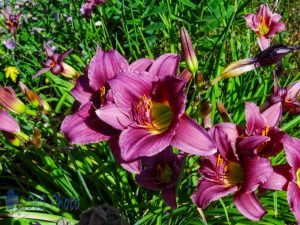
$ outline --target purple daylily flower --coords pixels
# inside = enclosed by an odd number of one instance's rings
[[[203,176],[198,182],[198,189],[192,196],[193,201],[199,208],[206,208],[210,202],[234,193],[234,203],[238,210],[247,218],[258,221],[263,216],[266,214],[266,210],[262,206],[255,195],[254,192],[261,184],[265,182],[272,171],[271,162],[267,159],[255,155],[249,156],[244,156],[236,146],[237,137],[239,136],[239,132],[238,127],[234,124],[227,123],[223,124],[219,124],[210,129],[210,133],[216,142],[217,143],[218,153],[211,156],[206,157],[201,164],[202,166],[198,172]]]
[[[274,170],[271,175],[268,179],[261,187],[265,189],[276,190],[282,190],[287,191],[287,199],[291,210],[295,216],[298,223],[300,223],[300,203],[299,205],[300,199],[300,140],[296,138],[287,137],[284,141],[284,148],[286,152],[286,157],[288,164],[274,166]]]
[[[17,15],[11,14],[6,10],[2,10],[2,12],[6,19],[6,25],[7,25],[9,29],[11,34],[14,35],[19,25],[19,21],[22,15],[22,12],[19,12]]]
[[[246,116],[246,136],[242,138],[238,145],[240,149],[242,149],[245,154],[252,153],[258,154],[259,156],[266,157],[277,155],[283,148],[282,142],[286,135],[286,133],[279,130],[277,126],[280,120],[282,113],[282,108],[280,103],[275,104],[270,107],[266,110],[264,112],[260,113],[259,107],[254,104],[250,102],[246,102],[245,106]],[[262,141],[264,142],[258,146],[256,144]],[[254,144],[257,148],[254,148],[253,148]]]
[[[62,74],[64,76],[68,78],[72,78],[78,76],[78,73],[71,66],[64,62],[64,60],[72,50],[73,49],[68,49],[68,50],[61,54],[60,53],[56,53],[49,47],[47,43],[46,44],[45,42],[44,47],[46,54],[47,59],[46,60],[44,64],[43,62],[43,68],[36,73],[33,77],[34,78],[50,70],[54,75]]]
[[[102,4],[106,2],[106,0],[88,0],[81,6],[80,11],[81,15],[87,16],[90,17],[93,10],[98,4]]]
[[[144,71],[152,64],[153,60],[149,59],[140,59],[129,65],[125,58],[115,50],[103,51],[98,47],[96,54],[92,59],[84,73],[78,80],[77,84],[71,92],[72,94],[81,105],[79,111],[72,115],[66,117],[61,126],[61,131],[68,139],[71,144],[81,144],[98,143],[98,142],[111,139],[110,142],[110,146],[113,154],[122,167],[133,173],[138,173],[141,169],[141,163],[139,160],[127,161],[123,160],[120,154],[120,149],[118,145],[118,139],[120,132],[102,120],[96,115],[95,111],[105,106],[113,105],[113,101],[110,88],[108,81],[115,78],[117,74],[123,71]]]
[[[152,157],[146,157],[142,158],[143,167],[144,167],[140,174],[136,176],[136,182],[140,185],[151,190],[156,191],[162,191],[162,195],[166,203],[173,208],[177,208],[176,199],[176,187],[180,176],[183,159],[183,155],[178,155],[174,154],[171,147],[167,147],[166,149]]]
[[[285,24],[281,22],[279,22],[282,17],[278,14],[271,11],[267,4],[262,4],[259,9],[257,13],[258,14],[249,14],[245,15],[246,23],[248,27],[249,27],[259,35],[257,39],[259,45],[262,51],[263,50],[264,50],[270,46],[270,37],[274,36],[276,33],[280,32],[285,29]]]
[[[13,133],[20,132],[20,128],[19,125],[12,116],[5,111],[1,109],[0,110],[0,121],[1,119],[0,127],[0,131],[4,131],[6,132]]]
[[[164,150],[167,146],[171,145],[185,152],[198,155],[208,155],[212,154],[216,151],[214,142],[203,128],[188,116],[184,112],[185,108],[186,96],[184,89],[186,81],[176,78],[180,56],[172,54],[165,54],[154,61],[148,71],[143,73],[139,73],[132,71],[119,73],[116,78],[108,81],[112,91],[114,103],[97,110],[97,114],[101,119],[117,129],[121,130],[119,141],[121,150],[122,158],[129,161],[146,156],[152,156]]]
[[[297,81],[291,84],[285,88],[279,86],[276,76],[274,76],[274,84],[273,95],[268,98],[268,103],[271,105],[281,102],[283,108],[283,112],[288,112],[293,115],[298,114],[300,111],[300,102],[298,101],[298,97],[300,93],[300,80]]]

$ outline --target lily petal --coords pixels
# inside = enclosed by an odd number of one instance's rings
[[[139,59],[129,65],[129,70],[133,71],[137,71],[141,72],[148,71],[148,70],[152,64],[153,64],[154,60],[149,58],[142,58],[140,59]]]
[[[201,127],[201,126],[188,116],[184,114],[180,119],[179,125],[176,130],[176,134],[173,138],[171,142],[171,145],[185,152],[192,154],[205,156],[214,154],[216,151],[216,145],[205,129]]]
[[[259,36],[257,39],[257,41],[259,45],[259,46],[262,51],[268,48],[269,46],[270,48],[270,39],[263,36]]]
[[[166,203],[170,206],[171,206],[171,208],[175,209],[177,208],[176,197],[176,187],[174,186],[175,187],[167,188],[162,189],[162,195]]]
[[[245,193],[237,192],[234,196],[234,203],[238,210],[247,218],[255,221],[259,221],[267,212],[262,206],[258,200],[254,193]]]
[[[266,122],[265,118],[261,116],[259,109],[260,108],[253,103],[251,102],[246,102],[245,104],[246,122],[246,131],[247,135],[251,135],[254,131],[258,129],[265,128],[266,126]]]
[[[300,80],[297,81],[287,87],[287,93],[286,100],[296,100],[300,93]]]
[[[173,76],[177,76],[177,73],[180,60],[180,55],[173,54],[169,53],[165,54],[164,54],[155,60],[150,68],[149,73],[155,76],[161,77],[173,75]]]
[[[300,222],[300,190],[298,186],[294,182],[290,182],[288,186],[287,196],[288,202],[290,206],[291,210],[295,216],[296,219],[299,224]]]
[[[89,86],[89,82],[88,77],[87,75],[83,75],[81,76],[80,76],[75,86],[71,91],[72,94],[76,99],[78,101],[82,104],[84,104],[90,102],[92,95],[93,91],[94,92]]]
[[[98,47],[97,50],[96,54],[92,59],[89,65],[88,70],[88,74],[90,86],[96,91],[106,84],[109,79],[113,78],[121,71],[125,69],[128,69],[129,66],[126,60],[120,53],[115,50],[103,51]]]
[[[67,138],[71,144],[82,144],[97,143],[101,141],[107,140],[115,133],[114,129],[99,119],[95,113],[93,106],[89,102],[88,104],[83,105],[77,113],[73,115],[67,116],[64,120],[61,126],[61,131]]]
[[[274,190],[282,190],[286,191],[288,186],[289,180],[291,180],[291,175],[289,171],[290,171],[291,167],[287,164],[282,164],[284,165],[277,165],[273,167],[273,171],[269,177],[268,177],[267,181],[262,184],[261,187],[261,188],[265,189]]]
[[[0,117],[1,121],[0,126],[0,130],[3,131],[9,132],[11,133],[16,132],[20,132],[20,128],[19,125],[12,116],[5,111],[1,109],[0,110]]]
[[[237,185],[232,187],[227,187],[224,185],[217,184],[213,182],[207,181],[203,179],[200,179],[198,183],[198,187],[196,192],[192,195],[192,200],[198,207],[202,208],[206,208],[210,203],[211,202],[217,200],[230,194],[235,193],[238,189]]]
[[[122,159],[121,154],[121,150],[119,146],[119,136],[115,136],[109,140],[109,145],[112,152],[115,158],[122,167],[131,173],[138,174],[141,172],[142,168],[142,164],[140,159],[134,161],[128,162]]]
[[[153,134],[149,131],[145,129],[132,127],[129,127],[123,131],[120,136],[119,144],[121,149],[122,158],[127,161],[131,161],[144,156],[152,156],[162,151],[169,145],[171,140],[174,135],[174,132],[167,132],[160,134]]]
[[[266,120],[268,126],[271,127],[276,127],[278,125],[281,118],[282,112],[282,106],[280,102],[273,105],[266,110],[261,114]]]
[[[270,160],[266,158],[256,157],[248,157],[243,160],[244,166],[243,164],[244,172],[244,182],[241,191],[247,193],[249,193],[255,191],[258,187],[260,185],[267,181],[268,178],[271,174],[273,170],[271,164]]]
[[[151,77],[135,72],[122,72],[114,79],[109,80],[108,82],[111,87],[115,103],[119,107],[122,112],[127,113],[132,109],[132,105],[137,105],[141,97],[145,96],[149,97],[152,87],[152,83],[153,79]]]
[[[100,109],[96,110],[96,113],[99,118],[103,121],[115,128],[119,130],[123,130],[131,124],[133,122],[124,114],[123,114],[115,104],[110,104],[108,105],[102,106]]]

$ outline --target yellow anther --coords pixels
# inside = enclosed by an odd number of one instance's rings
[[[217,165],[218,166],[222,165],[223,163],[223,159],[222,159],[220,154],[218,154]]]
[[[262,132],[262,136],[267,136],[269,132],[269,127],[268,124]]]

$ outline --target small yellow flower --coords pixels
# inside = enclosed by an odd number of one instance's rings
[[[10,66],[8,67],[7,67],[4,69],[6,78],[8,79],[9,77],[13,82],[17,82],[16,81],[18,74],[20,74],[19,70],[16,67]]]

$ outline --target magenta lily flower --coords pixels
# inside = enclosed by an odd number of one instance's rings
[[[299,205],[300,199],[300,140],[296,138],[287,137],[284,141],[284,148],[286,152],[286,157],[288,164],[278,165],[274,167],[274,170],[271,175],[261,188],[275,190],[282,190],[287,191],[287,199],[291,210],[295,216],[298,223],[300,223],[300,203]]]
[[[81,15],[82,15],[90,17],[93,10],[97,5],[102,4],[106,2],[106,0],[88,0],[81,6],[80,11]]]
[[[171,147],[167,147],[166,149],[152,157],[146,157],[142,158],[143,168],[140,174],[136,176],[136,182],[140,185],[148,189],[155,191],[162,191],[162,195],[166,203],[173,208],[177,208],[176,199],[176,191],[177,185],[181,172],[182,165],[183,159],[183,155],[178,155],[174,154]]]
[[[198,189],[192,196],[193,201],[199,208],[205,208],[213,201],[217,200],[230,194],[234,194],[234,203],[237,208],[243,215],[249,219],[257,221],[266,214],[266,210],[262,206],[255,195],[255,191],[259,186],[265,182],[272,171],[271,163],[268,159],[259,157],[254,155],[249,157],[242,154],[240,154],[240,150],[236,148],[236,141],[239,135],[239,131],[235,124],[226,123],[217,125],[210,130],[211,135],[217,143],[218,152],[211,156],[205,158],[202,163],[199,172],[202,176],[198,182]]]
[[[153,61],[150,59],[140,59],[130,65],[122,55],[115,50],[103,51],[98,47],[96,54],[92,59],[88,67],[82,76],[78,80],[77,84],[71,92],[75,98],[81,105],[79,111],[73,115],[67,116],[61,126],[61,131],[67,138],[71,144],[83,144],[96,143],[110,139],[110,146],[113,154],[122,167],[133,173],[139,173],[141,169],[141,164],[140,160],[125,161],[121,156],[118,144],[119,131],[102,120],[96,115],[95,111],[105,106],[114,104],[113,103],[110,87],[108,81],[115,78],[120,71],[137,71],[137,73],[141,72],[149,68]]]
[[[271,105],[281,102],[283,108],[283,112],[288,112],[293,115],[298,114],[300,111],[300,102],[298,101],[298,97],[300,93],[300,80],[297,81],[293,83],[285,88],[279,86],[276,76],[274,76],[274,84],[273,95],[268,98],[268,103]]]
[[[257,13],[258,14],[249,14],[245,15],[246,23],[248,27],[249,27],[259,35],[257,39],[259,45],[262,51],[263,50],[264,50],[270,46],[270,37],[273,37],[276,33],[280,32],[285,29],[285,24],[281,22],[279,22],[282,17],[278,14],[271,11],[267,4],[262,4],[259,9]]]
[[[243,151],[245,153],[250,153],[250,149],[254,150],[251,145],[256,145],[257,142],[264,140],[264,143],[260,145],[256,148],[254,152],[260,156],[265,157],[273,156],[278,154],[283,148],[283,140],[286,136],[286,134],[278,129],[277,126],[280,120],[282,114],[282,110],[281,103],[277,103],[273,105],[266,110],[262,113],[260,113],[259,107],[254,104],[250,102],[246,102],[245,106],[246,116],[246,136],[239,142],[239,146]]]
[[[121,130],[119,142],[122,158],[130,161],[145,156],[149,157],[157,154],[162,151],[167,147],[171,145],[185,152],[198,155],[209,155],[216,152],[215,144],[206,131],[192,119],[184,113],[185,108],[186,96],[184,90],[186,82],[176,77],[178,68],[179,56],[171,54],[165,54],[157,59],[152,65],[147,72],[142,73],[132,72],[125,72],[119,73],[116,79],[110,80],[108,82],[111,88],[113,97],[115,104],[108,105],[97,110],[97,115],[104,121],[117,129]]]
[[[19,12],[17,15],[11,14],[6,10],[2,10],[2,12],[6,19],[6,24],[9,29],[11,34],[14,35],[19,25],[19,21],[22,15],[22,12]]]
[[[5,111],[1,109],[0,110],[0,119],[1,121],[0,126],[0,130],[3,131],[7,132],[12,133],[20,132],[20,128],[19,125],[12,116]]]
[[[64,60],[72,50],[73,49],[69,49],[63,53],[62,54],[53,52],[51,48],[49,47],[47,43],[46,44],[45,42],[44,47],[46,54],[47,59],[46,60],[44,64],[43,62],[43,68],[36,73],[33,77],[34,78],[39,76],[44,73],[48,71],[50,71],[55,75],[61,74],[66,77],[69,78],[73,78],[77,76],[78,76],[78,72],[73,68],[71,66],[64,62]]]

